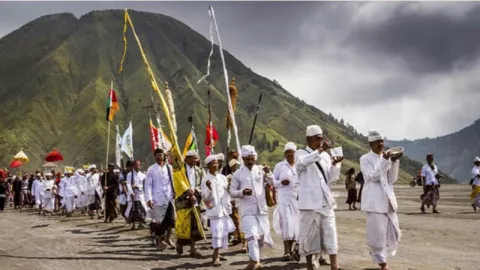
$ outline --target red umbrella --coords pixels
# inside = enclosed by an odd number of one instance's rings
[[[17,168],[23,165],[20,161],[15,160],[11,162],[10,167],[13,168]]]
[[[63,156],[62,156],[59,151],[58,153],[55,149],[48,153],[45,159],[46,161],[51,162],[63,161]]]

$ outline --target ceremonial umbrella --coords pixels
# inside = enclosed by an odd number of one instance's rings
[[[15,155],[13,159],[16,161],[19,161],[24,163],[28,163],[29,161],[29,159],[23,151],[23,150],[21,151]]]
[[[22,162],[21,162],[17,160],[13,160],[10,165],[11,168],[17,168],[23,165]]]
[[[48,153],[46,157],[45,156],[45,161],[52,162],[63,161],[63,157],[60,152],[59,152],[54,149],[49,153]]]

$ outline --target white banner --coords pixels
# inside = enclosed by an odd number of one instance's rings
[[[123,136],[121,140],[121,149],[132,161],[133,159],[133,131],[132,122],[130,121],[129,125]]]

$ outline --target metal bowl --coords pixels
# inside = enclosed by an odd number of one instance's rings
[[[402,147],[394,147],[389,149],[385,152],[390,153],[391,158],[392,157],[397,157],[401,155],[404,151],[404,148]]]

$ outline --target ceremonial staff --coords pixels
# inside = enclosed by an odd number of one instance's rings
[[[207,93],[208,93],[208,124],[209,128],[210,144],[209,143],[210,150],[210,154],[214,154],[214,150],[215,146],[214,147],[213,129],[212,113],[211,104],[211,93],[210,88]],[[192,125],[193,127],[193,124]]]
[[[256,111],[255,114],[253,123],[249,139],[249,144],[251,144],[254,131],[255,126],[256,124],[257,116],[259,111],[260,105],[262,98],[262,92],[259,97],[259,98]]]

